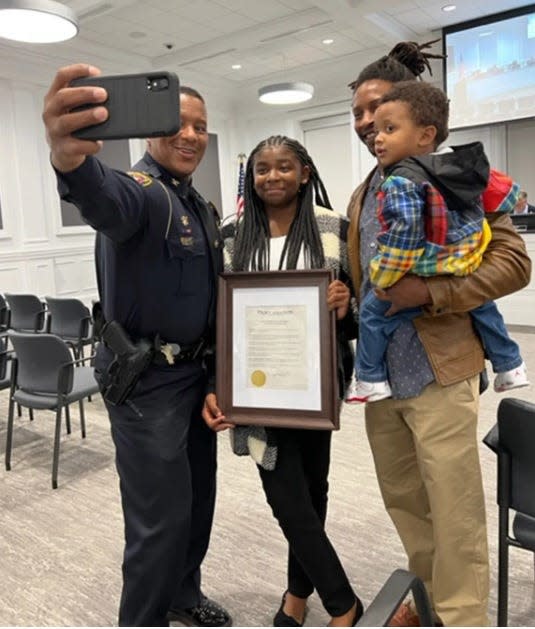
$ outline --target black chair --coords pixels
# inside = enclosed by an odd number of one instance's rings
[[[89,309],[80,300],[73,298],[58,298],[46,296],[45,299],[48,309],[47,332],[57,335],[61,338],[72,348],[75,358],[79,358],[83,356],[83,348],[88,345],[91,347],[91,354],[94,347],[92,319]]]
[[[508,586],[509,546],[515,546],[535,553],[535,457],[533,453],[535,441],[535,404],[515,398],[505,398],[499,404],[497,414],[497,423],[485,437],[483,442],[497,454],[497,501],[499,508],[498,598],[497,626],[507,626],[508,612]],[[512,536],[510,532],[510,510],[516,511],[512,526]]]
[[[44,331],[46,316],[46,306],[36,295],[30,294],[21,294],[5,293],[4,295],[9,307],[10,314],[9,321],[9,329],[25,332],[31,332],[35,333]]]
[[[357,627],[382,627],[389,626],[390,621],[409,592],[411,592],[419,619],[421,627],[434,627],[435,623],[429,599],[423,582],[413,574],[405,570],[399,569],[393,572],[358,622]]]
[[[31,409],[56,410],[56,415],[52,471],[52,486],[55,490],[57,486],[62,411],[75,401],[79,403],[82,439],[86,437],[83,398],[98,392],[98,388],[92,367],[81,366],[83,362],[91,358],[72,360],[71,352],[65,342],[55,335],[47,334],[22,333],[9,331],[8,336],[15,352],[12,362],[12,373],[8,417],[5,459],[6,470],[10,471],[13,436],[14,412],[15,403]]]

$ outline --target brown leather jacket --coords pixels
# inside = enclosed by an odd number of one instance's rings
[[[531,271],[531,261],[527,253],[523,239],[516,232],[508,215],[496,214],[487,217],[492,229],[492,239],[484,255],[483,262],[476,272],[466,277],[447,275],[425,278],[432,301],[431,305],[425,307],[424,315],[414,320],[419,337],[426,351],[437,381],[443,386],[459,382],[480,373],[484,367],[483,349],[471,323],[469,311],[487,301],[496,299],[519,290],[529,283]],[[355,293],[359,297],[362,274],[360,265],[359,220],[365,195],[374,170],[351,196],[348,208],[348,215],[351,220],[348,236],[348,249]]]

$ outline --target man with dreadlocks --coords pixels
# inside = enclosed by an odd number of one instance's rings
[[[336,278],[328,287],[328,308],[336,310],[339,365],[340,399],[344,395],[352,370],[349,340],[356,337],[357,325],[354,309],[350,307],[351,286],[347,253],[347,219],[332,211],[327,194],[314,164],[304,147],[295,140],[282,136],[272,136],[263,141],[252,151],[246,166],[243,215],[223,228],[225,269],[232,271],[250,271],[327,268],[334,271]],[[363,613],[362,603],[353,590],[325,530],[331,431],[245,427],[236,427],[232,432],[232,445],[236,454],[249,454],[256,461],[267,499],[289,544],[287,588],[273,622],[274,626],[303,626],[307,599],[315,588],[331,618],[329,626],[353,626]],[[208,394],[203,415],[209,426],[217,431],[230,427],[218,406],[215,395]],[[319,207],[313,206],[314,197]]]
[[[392,397],[365,406],[366,427],[385,506],[397,529],[408,556],[409,569],[424,582],[439,623],[449,626],[483,626],[488,624],[487,611],[489,583],[488,556],[484,501],[478,450],[477,427],[479,373],[484,369],[484,353],[479,339],[472,326],[469,311],[490,300],[520,289],[529,282],[530,262],[523,244],[505,213],[495,213],[489,221],[493,234],[478,270],[466,277],[440,276],[424,278],[409,274],[377,296],[392,303],[388,315],[402,309],[423,306],[425,315],[411,321],[403,321],[389,339],[386,359]],[[429,58],[438,57],[423,51],[433,43],[402,42],[387,55],[364,68],[352,84],[355,132],[375,156],[375,112],[382,98],[395,83],[416,79],[426,68],[430,71]],[[369,274],[370,260],[377,254],[376,241],[381,229],[376,210],[376,195],[381,185],[381,173],[376,167],[352,196],[348,210],[351,221],[348,242],[354,288],[361,302],[372,289]],[[399,626],[418,625],[418,618],[410,606],[405,604],[397,613],[392,624]]]

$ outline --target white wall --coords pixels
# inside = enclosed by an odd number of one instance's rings
[[[92,248],[93,236],[89,228],[71,228],[67,230],[61,227],[59,201],[50,164],[40,115],[44,91],[37,86],[9,80],[0,80],[0,189],[2,196],[3,229],[0,233],[0,284],[2,292],[34,292],[40,295],[76,295],[86,299],[95,294]]]

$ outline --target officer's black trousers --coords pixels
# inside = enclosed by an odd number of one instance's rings
[[[112,436],[116,449],[116,465],[119,474],[126,538],[123,566],[123,586],[119,614],[119,626],[167,626],[166,615],[170,608],[185,608],[195,606],[200,600],[200,565],[206,553],[211,529],[215,498],[216,444],[215,434],[205,424],[201,416],[205,387],[205,375],[199,362],[190,362],[171,367],[151,367],[142,377],[128,403],[115,407],[108,407]]]
[[[331,431],[318,430],[271,429],[276,430],[277,450],[277,461],[274,471],[268,471],[258,466],[267,500],[289,544],[288,573],[288,591],[299,598],[307,598],[316,589],[325,608],[332,617],[346,613],[355,604],[355,596],[336,552],[327,536],[324,526],[327,510]]]

